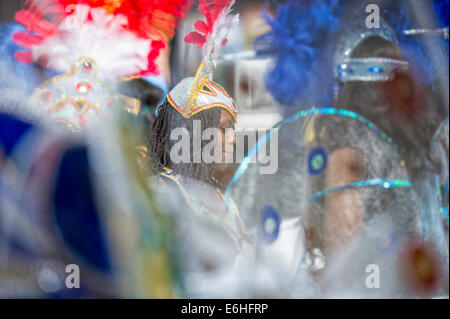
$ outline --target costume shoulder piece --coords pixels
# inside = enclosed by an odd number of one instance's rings
[[[183,176],[168,168],[164,167],[161,173],[161,178],[159,186],[160,190],[169,192],[174,195],[174,187],[178,190],[183,199],[188,205],[191,211],[198,216],[223,226],[227,232],[241,251],[248,249],[252,245],[252,241],[246,233],[244,224],[240,217],[238,209],[234,203],[225,205],[224,201],[224,197],[220,190],[200,181]],[[174,200],[180,200],[179,197]]]

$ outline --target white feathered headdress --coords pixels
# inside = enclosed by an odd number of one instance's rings
[[[104,113],[116,101],[130,111],[137,112],[139,101],[122,97],[118,100],[107,83],[136,77],[160,74],[155,60],[170,38],[179,18],[184,17],[191,5],[191,0],[178,0],[174,1],[164,0],[153,1],[145,0],[123,0],[119,1],[95,0],[88,1],[62,0],[27,0],[24,9],[16,13],[15,19],[27,29],[13,34],[13,40],[25,49],[21,52],[17,52],[14,57],[24,63],[35,63],[63,74],[44,83],[33,93],[30,103],[59,122],[63,123],[76,130],[91,118]]]

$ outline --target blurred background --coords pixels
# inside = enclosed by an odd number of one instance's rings
[[[0,23],[11,22],[14,20],[14,13],[18,10],[20,9],[21,0],[0,0]]]

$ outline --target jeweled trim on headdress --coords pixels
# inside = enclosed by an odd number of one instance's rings
[[[409,66],[408,62],[396,59],[376,57],[362,58],[352,58],[351,56],[354,49],[364,40],[370,37],[375,36],[379,37],[396,44],[397,40],[395,32],[383,19],[381,22],[382,27],[369,29],[358,21],[353,23],[353,26],[348,28],[348,31],[344,34],[342,44],[336,49],[334,73],[336,79],[341,82],[356,81],[370,82],[379,81],[387,81],[391,80],[394,73],[399,70],[408,70]]]
[[[212,81],[202,72],[205,63],[202,63],[198,70],[195,78],[187,78],[181,81],[174,89],[170,91],[167,97],[168,102],[185,118],[190,118],[196,114],[207,109],[216,108],[222,108],[230,112],[235,122],[237,121],[237,107],[234,101],[224,89],[218,84]],[[186,92],[190,87],[190,93],[186,98]]]

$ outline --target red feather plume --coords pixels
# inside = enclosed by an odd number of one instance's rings
[[[140,38],[153,40],[149,56],[149,69],[140,75],[157,74],[157,68],[154,62],[160,52],[174,35],[180,20],[186,16],[192,5],[192,0],[88,0],[25,0],[24,9],[17,12],[14,19],[27,28],[28,32],[18,32],[13,36],[13,40],[28,51],[17,52],[15,58],[24,63],[32,62],[30,51],[32,46],[43,42],[45,38],[53,34],[57,29],[59,24],[68,16],[74,12],[70,5],[86,4],[93,8],[104,8],[108,13],[125,15],[128,19],[128,24],[127,28]]]
[[[122,5],[113,11],[117,14],[119,13],[128,16],[130,28],[137,31],[138,34],[143,37],[157,38],[162,39],[168,43],[174,35],[180,20],[186,16],[192,5],[192,0],[123,0]]]
[[[185,36],[185,42],[195,44],[200,48],[202,48],[206,42],[208,35],[212,34],[216,22],[221,12],[230,4],[231,0],[199,0],[199,12],[204,15],[207,21],[200,20],[196,20],[194,24],[194,28],[198,31],[191,32]]]
[[[126,15],[129,23],[129,29],[136,33],[139,37],[146,38],[164,35],[169,41],[174,35],[177,27],[180,20],[185,17],[192,7],[192,0],[98,0],[26,0],[24,5],[28,8],[24,10],[32,14],[40,20],[45,20],[55,26],[59,24],[64,18],[74,11],[70,9],[70,5],[85,4],[96,9],[98,7],[106,9],[109,13]]]

